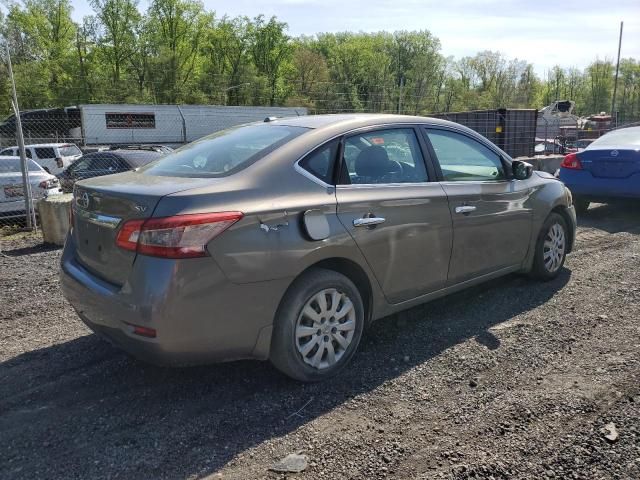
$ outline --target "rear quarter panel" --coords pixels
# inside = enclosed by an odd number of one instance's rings
[[[277,165],[270,162],[268,157],[242,171],[208,187],[176,193],[162,198],[153,216],[166,216],[182,213],[237,211],[244,212],[244,218],[209,243],[208,250],[229,279],[235,283],[247,283],[295,277],[311,265],[327,258],[341,257],[357,262],[371,276],[365,261],[353,240],[337,218],[335,188],[319,185],[295,170],[294,164],[298,157],[293,153]],[[323,213],[329,225],[329,236],[323,240],[312,240],[307,233],[302,216],[308,210],[317,210]]]

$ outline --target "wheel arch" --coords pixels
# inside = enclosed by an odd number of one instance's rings
[[[364,308],[365,326],[370,324],[372,318],[373,300],[373,294],[371,282],[365,270],[355,261],[342,257],[331,257],[319,261],[309,266],[299,274],[297,278],[312,269],[316,268],[320,268],[337,272],[345,276],[354,283],[362,298]]]
[[[316,269],[322,269],[334,271],[345,276],[354,283],[362,298],[364,308],[365,326],[369,325],[373,319],[374,297],[373,286],[369,277],[363,267],[353,260],[343,257],[329,257],[315,262],[306,267],[293,278],[282,296],[282,300],[286,297],[287,293],[296,280],[311,270]]]

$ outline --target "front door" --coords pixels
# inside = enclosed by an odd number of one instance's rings
[[[372,269],[389,303],[398,303],[444,287],[452,245],[451,218],[445,193],[441,185],[429,179],[417,133],[412,127],[368,130],[344,139],[341,180],[336,189],[339,219],[352,236]]]
[[[446,129],[428,128],[426,132],[441,171],[442,186],[448,197],[453,223],[454,237],[448,283],[455,284],[506,268],[522,264],[528,251],[532,228],[533,212],[527,201],[531,193],[530,182],[511,179],[505,164],[498,153],[469,136]]]

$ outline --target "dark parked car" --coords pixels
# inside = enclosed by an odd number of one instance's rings
[[[163,153],[169,153],[175,150],[174,149],[165,145],[153,144],[122,144],[118,145],[114,145],[109,148],[109,150],[140,150],[153,151]]]
[[[479,134],[461,125],[431,118],[388,115],[323,115],[278,119],[219,132],[185,146],[137,171],[82,181],[76,185],[72,225],[62,257],[63,292],[87,326],[133,354],[157,363],[188,364],[244,358],[270,359],[279,370],[303,382],[325,379],[347,366],[358,345],[364,328],[376,319],[510,272],[526,272],[545,280],[557,276],[573,243],[576,223],[571,194],[561,182],[523,162],[515,161]]]
[[[570,153],[564,159],[559,170],[559,177],[571,190],[575,198],[575,202],[578,213],[585,213],[591,202],[600,202],[604,203],[621,199],[640,199],[640,127],[628,127],[612,131],[592,142],[583,150],[577,153]]]
[[[64,192],[71,193],[75,182],[80,180],[134,170],[143,166],[163,156],[167,152],[161,152],[149,149],[137,149],[125,148],[98,152],[86,154],[58,175]]]

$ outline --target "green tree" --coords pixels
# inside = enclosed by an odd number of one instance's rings
[[[284,33],[287,27],[286,23],[277,21],[276,17],[271,17],[267,23],[262,15],[255,18],[252,28],[252,37],[253,43],[251,48],[253,60],[258,72],[266,77],[269,93],[269,105],[275,105],[276,101],[279,80],[281,80],[283,68],[286,62],[290,59],[292,49],[288,36]]]
[[[135,32],[141,19],[136,0],[89,0],[103,28],[99,40],[99,51],[105,58],[111,72],[113,87],[120,88],[120,81],[123,69],[127,66],[136,48],[136,39]]]
[[[202,3],[195,0],[153,0],[149,6],[148,17],[148,27],[151,37],[151,46],[150,51],[152,58],[150,68],[151,76],[155,79],[151,85],[156,101],[160,103],[174,103],[181,101],[201,100],[199,93],[192,83],[199,75],[202,64],[201,48],[208,30],[213,23],[213,14],[205,11]]]

